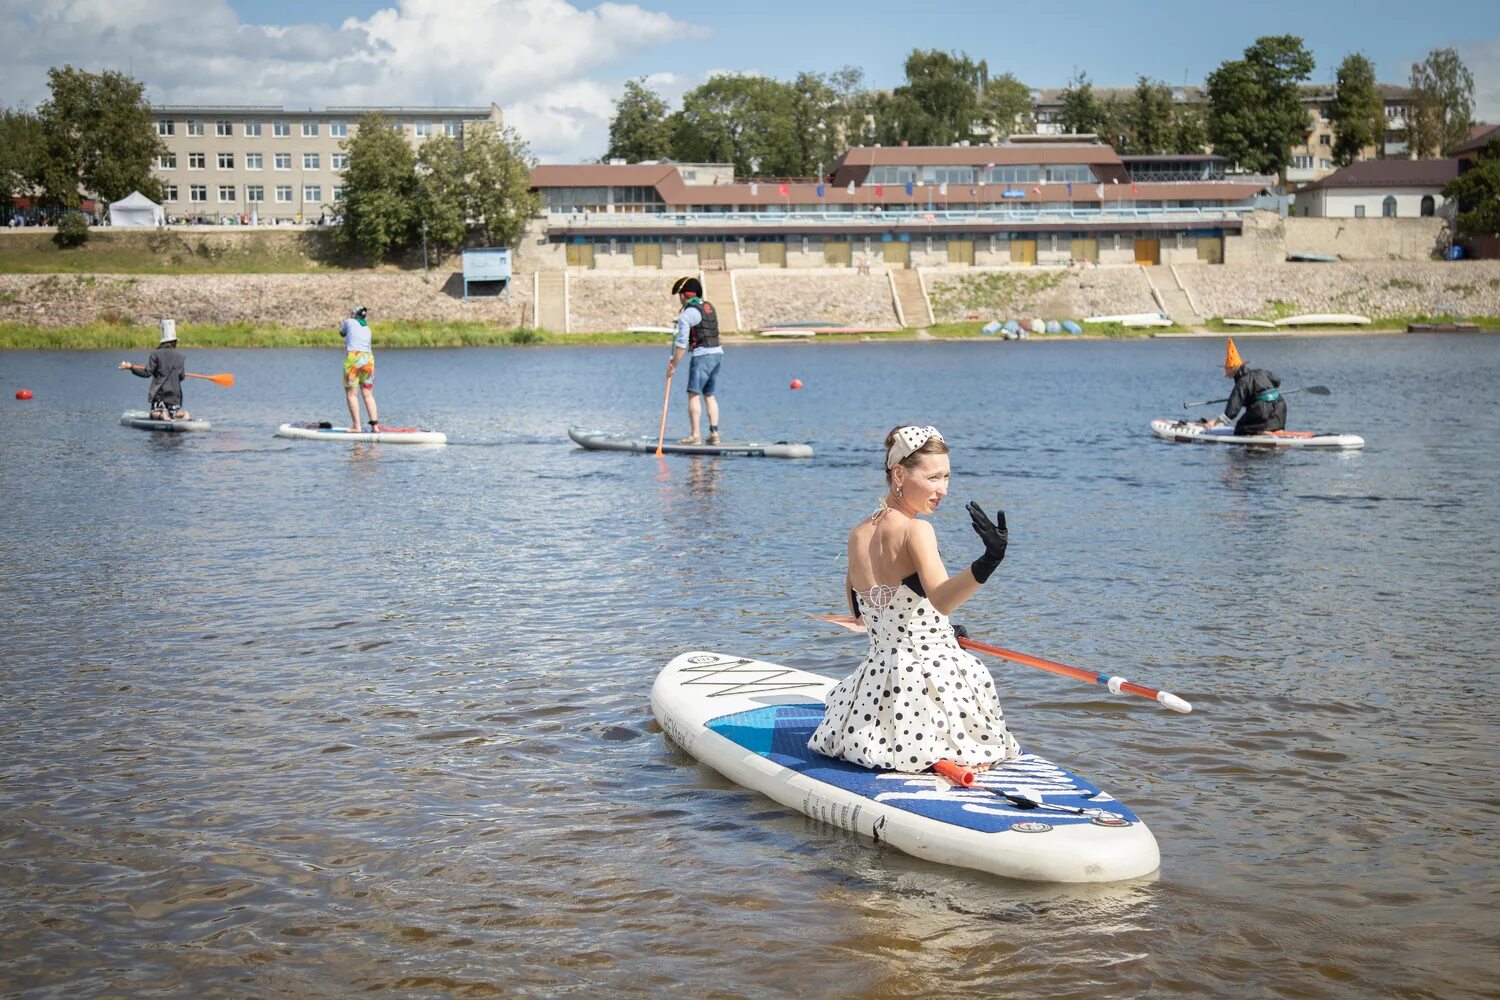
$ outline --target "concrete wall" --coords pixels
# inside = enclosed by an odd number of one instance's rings
[[[1333,255],[1345,261],[1375,261],[1390,260],[1429,261],[1447,224],[1443,218],[1378,218],[1352,219],[1287,217],[1285,223],[1284,245],[1286,252],[1303,252]]]

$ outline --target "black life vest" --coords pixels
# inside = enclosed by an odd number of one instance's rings
[[[720,347],[719,326],[716,312],[710,303],[700,297],[688,301],[687,306],[696,308],[700,313],[700,323],[689,330],[689,352],[698,348]]]

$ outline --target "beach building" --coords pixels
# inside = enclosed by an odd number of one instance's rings
[[[1490,142],[1500,137],[1500,125],[1481,123],[1472,126],[1467,139],[1452,150],[1452,156],[1460,161],[1460,173],[1477,163],[1481,154],[1486,150]]]
[[[164,210],[169,217],[253,222],[309,222],[332,215],[342,195],[342,175],[348,163],[341,144],[357,130],[359,117],[377,111],[414,145],[441,134],[461,142],[474,126],[502,124],[501,110],[493,103],[486,107],[330,107],[319,110],[298,110],[272,106],[196,105],[163,105],[152,107],[157,135],[166,148],[156,161],[152,172],[165,184]]]
[[[1223,262],[1227,244],[1241,233],[1243,216],[1261,204],[1272,178],[1226,177],[1223,157],[1122,157],[1095,136],[1019,136],[998,145],[855,147],[838,159],[824,179],[736,180],[729,165],[668,162],[540,165],[531,176],[543,206],[539,268],[720,270],[737,268],[982,266],[1009,265]]]
[[[1380,160],[1358,161],[1298,190],[1292,212],[1297,216],[1333,218],[1415,218],[1450,215],[1450,210],[1442,194],[1443,187],[1459,175],[1458,159],[1427,159],[1423,160]]]

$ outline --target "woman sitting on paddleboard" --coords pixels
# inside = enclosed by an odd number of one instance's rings
[[[973,596],[1003,560],[1008,541],[1003,510],[993,524],[975,502],[966,508],[986,551],[964,571],[950,578],[940,556],[933,527],[919,516],[933,513],[947,494],[950,477],[949,448],[935,427],[900,426],[887,434],[885,467],[889,490],[876,513],[857,524],[848,536],[848,573],[845,584],[853,613],[864,620],[869,634],[869,652],[857,670],[829,692],[826,715],[808,742],[811,749],[870,768],[920,772],[945,759],[979,768],[1017,756],[1020,748],[1008,732],[989,672],[959,645],[947,615]]]

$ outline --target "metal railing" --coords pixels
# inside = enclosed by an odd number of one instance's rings
[[[545,223],[597,229],[641,228],[664,229],[698,226],[751,226],[771,224],[790,225],[817,224],[821,229],[849,225],[922,226],[934,224],[1001,224],[1026,222],[1107,221],[1201,221],[1236,219],[1265,206],[1252,202],[1214,207],[1137,207],[1127,200],[1101,208],[1006,208],[971,210],[927,209],[921,206],[892,206],[880,211],[832,212],[810,212],[608,213],[573,214],[551,213],[544,216]]]

